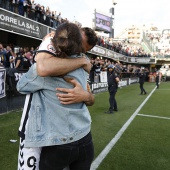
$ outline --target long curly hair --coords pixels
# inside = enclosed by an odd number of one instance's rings
[[[82,40],[81,31],[79,27],[76,24],[72,23],[62,23],[56,30],[55,35],[52,40],[51,40],[57,52],[58,56],[62,57],[67,56],[69,56],[75,54],[79,54],[82,50]]]

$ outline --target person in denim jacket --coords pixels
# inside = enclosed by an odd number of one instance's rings
[[[40,169],[50,169],[49,165],[58,168],[62,169],[69,165],[71,169],[89,169],[94,155],[92,138],[90,132],[91,122],[91,118],[88,109],[84,103],[79,103],[66,105],[62,105],[56,95],[56,87],[72,88],[72,85],[66,82],[63,78],[67,76],[57,77],[42,77],[38,76],[36,68],[36,63],[30,69],[20,80],[17,85],[18,91],[25,94],[34,93],[29,114],[29,119],[25,141],[25,147],[43,147],[42,150],[40,162]],[[82,39],[81,38],[81,34],[77,26],[71,24],[65,23],[60,26],[56,31],[56,35],[53,39],[53,44],[57,44],[56,51],[58,55],[62,56],[66,54],[72,58],[76,58],[81,56],[71,54],[77,54],[82,51],[81,46]],[[84,89],[86,89],[87,78],[87,74],[82,67],[67,74],[68,77],[75,78],[81,84]],[[77,155],[77,150],[82,150],[82,155]],[[75,147],[75,151],[70,155],[70,151]],[[49,49],[54,50],[49,43]],[[52,154],[59,155],[55,157],[52,156]],[[84,152],[86,152],[86,157],[84,157]],[[65,147],[68,147],[67,152]],[[69,158],[70,162],[67,161]],[[57,150],[60,148],[60,151]]]

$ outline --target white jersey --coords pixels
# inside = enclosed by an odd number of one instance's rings
[[[55,56],[56,56],[56,50],[53,45],[51,41],[52,37],[49,37],[44,40],[42,42],[39,47],[37,51],[38,53],[43,52],[51,54]]]
[[[10,63],[10,68],[15,68],[15,60],[11,62]],[[10,56],[9,60],[14,59],[16,58],[14,56]]]
[[[20,123],[18,134],[20,138],[20,143],[18,157],[18,170],[39,170],[39,163],[41,151],[41,148],[24,148],[26,130],[27,124],[29,120],[29,113],[31,105],[32,98],[33,94],[32,93],[27,95],[26,94],[25,104],[24,102],[24,107]],[[56,56],[56,51],[51,42],[51,36],[43,41],[42,42],[37,51],[38,53],[43,52],[49,53],[54,56]]]

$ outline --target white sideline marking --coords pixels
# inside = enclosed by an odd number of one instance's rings
[[[166,117],[156,116],[150,115],[138,114],[136,115],[140,116],[151,117],[163,119],[170,119],[170,118]]]
[[[152,91],[142,103],[132,115],[123,126],[118,132],[115,136],[103,150],[93,162],[91,166],[90,170],[96,170],[99,166],[100,164],[110,151],[116,143],[120,138],[130,124],[136,116],[141,109],[151,96],[155,90],[157,88],[155,87]]]
[[[170,90],[170,89],[159,89],[161,88],[157,89],[158,91],[163,90]]]

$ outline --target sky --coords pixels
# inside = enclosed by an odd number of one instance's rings
[[[112,15],[109,12],[110,8],[114,7],[115,14],[114,17],[114,24],[115,36],[117,35],[127,27],[131,25],[150,25],[158,27],[160,29],[170,29],[170,12],[169,7],[170,3],[169,0],[114,0],[118,3],[117,4],[113,6],[113,0],[34,0],[35,2],[45,6],[45,7],[49,6],[52,12],[53,11],[57,11],[57,13],[61,12],[61,14],[62,18],[66,18],[70,21],[76,20],[81,23],[82,23],[82,26],[92,27],[92,21],[94,17],[94,10],[96,9],[101,11],[104,13]]]

